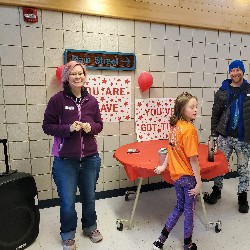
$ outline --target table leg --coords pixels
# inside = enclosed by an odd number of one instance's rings
[[[204,201],[202,189],[200,189],[200,197],[203,211],[205,222],[205,226],[208,231],[208,226],[209,224],[207,219],[207,215]]]
[[[139,183],[137,188],[135,200],[133,206],[132,213],[130,219],[131,220],[123,219],[117,219],[116,224],[118,230],[121,231],[123,230],[123,223],[128,223],[128,229],[130,230],[132,228],[133,220],[136,208],[140,193],[142,182],[143,178],[141,177],[139,177]]]
[[[129,225],[128,229],[131,229],[132,227],[133,220],[137,204],[141,188],[143,178],[141,177],[139,177],[139,182],[136,193],[135,202],[134,200],[133,208],[131,216],[129,223]]]
[[[205,224],[206,230],[209,230],[209,226],[212,225],[212,226],[215,225],[215,232],[217,233],[221,231],[222,224],[221,221],[211,222],[208,221],[207,216],[204,200],[202,189],[200,191],[200,195],[202,207],[205,221]]]
[[[133,206],[132,213],[129,221],[124,219],[118,219],[117,222],[117,228],[118,230],[122,230],[123,228],[123,223],[121,222],[127,222],[129,223],[128,227],[129,231],[132,227],[134,216],[137,205],[138,200],[139,198],[142,182],[143,178],[141,177],[139,177],[139,183],[137,188],[135,200]],[[200,191],[200,197],[203,211],[205,222],[205,226],[208,231],[210,225],[215,225],[215,232],[217,232],[217,233],[221,231],[221,227],[222,225],[221,221],[211,222],[208,221],[207,216],[206,209],[204,201],[202,189]]]

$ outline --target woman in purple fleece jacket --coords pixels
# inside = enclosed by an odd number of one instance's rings
[[[83,234],[89,237],[95,243],[101,241],[103,237],[97,228],[97,217],[95,209],[95,196],[96,182],[99,176],[101,161],[97,149],[97,144],[95,136],[102,131],[103,125],[97,100],[87,92],[86,88],[84,88],[84,84],[86,77],[86,70],[84,65],[75,61],[71,61],[65,65],[62,74],[62,82],[65,89],[51,97],[44,114],[43,129],[45,133],[54,137],[54,142],[52,152],[54,158],[52,170],[53,178],[57,187],[58,194],[60,198],[60,210],[61,236],[63,244],[63,250],[71,250],[76,249],[75,240],[75,233],[77,225],[77,215],[75,206],[77,187],[79,188],[82,207],[82,226]]]

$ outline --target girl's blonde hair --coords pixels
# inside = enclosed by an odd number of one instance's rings
[[[179,95],[176,99],[174,107],[174,113],[170,118],[170,125],[172,126],[176,125],[176,123],[180,120],[187,120],[185,116],[184,115],[184,110],[186,106],[190,99],[194,98],[198,101],[197,97],[192,95],[191,94],[187,92],[183,92],[183,93]]]

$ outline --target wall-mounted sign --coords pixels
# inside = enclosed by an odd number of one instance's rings
[[[80,62],[86,65],[86,67],[91,69],[110,70],[135,70],[136,68],[136,59],[135,54],[131,53],[111,52],[99,51],[77,50],[70,49],[66,49],[64,53],[64,63],[66,63],[73,60],[76,61]]]
[[[174,113],[174,106],[175,98],[149,98],[147,99],[135,99],[135,114],[136,132],[138,141],[144,141],[160,139],[168,139],[168,135],[170,127],[169,120],[170,116]]]
[[[113,76],[93,75],[89,75],[87,80],[84,85],[87,89],[90,94],[96,97],[98,101],[103,121],[106,122],[131,121],[131,76]]]

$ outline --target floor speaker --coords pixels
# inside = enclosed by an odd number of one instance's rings
[[[39,231],[39,227],[40,215],[38,205],[36,184],[32,175],[25,173],[17,173],[12,174],[8,176],[4,176],[0,177],[0,250],[12,250],[23,249],[27,247],[37,238]]]
[[[7,171],[0,175],[0,250],[19,250],[24,249],[31,245],[37,237],[39,233],[40,212],[38,207],[37,190],[36,184],[34,178],[31,174],[19,172],[11,172]]]

